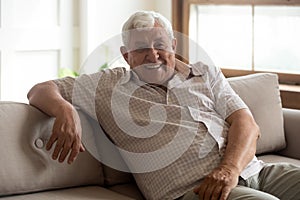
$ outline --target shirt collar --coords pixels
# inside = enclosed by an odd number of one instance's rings
[[[189,79],[194,76],[202,76],[203,74],[203,72],[195,66],[187,64],[177,59],[176,58],[176,62],[175,69],[176,71],[174,76],[168,83],[168,88],[171,89],[179,85],[185,81]]]
[[[190,78],[188,77],[195,76],[202,76],[203,74],[197,67],[193,67],[193,65],[190,65],[183,62],[177,59],[175,61],[175,73],[173,77],[168,83],[168,88],[170,89],[183,82]],[[126,76],[125,75],[120,82],[122,84],[128,83],[130,80],[133,81],[138,84],[142,82],[139,78],[137,74],[132,70],[128,70]]]
[[[177,59],[176,58],[175,65],[176,74],[180,74],[183,78],[187,79],[191,72],[191,69],[189,65]]]
[[[187,79],[192,76],[202,76],[203,74],[203,70],[201,70],[201,68],[193,66],[195,65],[190,65],[183,62],[177,59],[176,60],[176,64],[175,69],[177,73],[181,74],[181,76],[182,76],[186,79]]]

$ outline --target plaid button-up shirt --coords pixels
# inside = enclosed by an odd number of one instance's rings
[[[229,127],[225,119],[234,112],[247,107],[239,97],[232,89],[219,69],[213,66],[207,66],[200,62],[193,65],[187,65],[177,60],[175,68],[176,72],[166,86],[159,86],[142,82],[133,71],[128,71],[123,68],[110,69],[89,75],[83,75],[76,79],[68,77],[54,81],[58,86],[63,97],[70,102],[79,107],[99,122],[112,143],[116,145],[131,172],[132,172],[139,187],[147,199],[176,199],[199,184],[204,177],[220,164],[226,145],[226,140]],[[241,175],[245,179],[259,172],[263,165],[255,157]]]

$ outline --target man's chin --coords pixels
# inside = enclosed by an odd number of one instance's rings
[[[150,67],[141,66],[134,68],[134,70],[140,79],[142,81],[146,83],[151,84],[164,85],[172,77],[174,73],[174,69],[170,68],[165,65],[161,65],[158,67],[154,65]]]

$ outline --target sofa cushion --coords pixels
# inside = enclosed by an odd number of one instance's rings
[[[102,187],[96,186],[89,186],[85,187],[79,187],[75,188],[65,189],[50,191],[46,191],[42,192],[23,195],[18,196],[6,197],[1,198],[1,200],[55,200],[134,200],[134,199],[121,194]]]
[[[279,155],[272,154],[268,154],[266,155],[258,156],[258,160],[259,159],[267,163],[289,163],[297,166],[300,167],[300,160],[287,157]]]
[[[51,152],[45,151],[45,145],[51,133],[54,119],[44,114],[35,108],[26,104],[9,102],[0,102],[0,114],[1,118],[0,125],[0,145],[2,149],[0,153],[0,196],[3,195],[23,193],[38,191],[49,189],[64,188],[74,186],[96,184],[103,184],[103,177],[101,164],[91,156],[88,152],[80,153],[76,161],[70,165],[66,163],[59,163],[51,159]]]
[[[120,184],[131,183],[135,181],[127,166],[120,154],[118,150],[113,143],[112,144],[99,124],[99,122],[94,119],[87,114],[83,112],[79,112],[80,116],[88,121],[89,126],[81,128],[86,130],[82,135],[82,141],[85,146],[86,150],[90,152],[92,156],[102,163],[103,172],[104,180],[104,186],[112,186]]]
[[[103,166],[104,178],[104,182],[105,186],[112,186],[121,184],[132,183],[134,182],[134,179],[132,174],[128,172],[121,171],[105,165],[106,164],[101,165]]]
[[[259,73],[255,74],[238,77],[228,78],[229,83],[235,91],[243,100],[247,104],[260,128],[261,136],[258,140],[257,147],[257,154],[276,151],[284,148],[286,144],[285,141],[282,107],[279,88],[278,77],[276,74],[268,73]]]
[[[300,153],[299,149],[300,133],[300,110],[298,109],[283,108],[284,125],[285,137],[287,145],[284,149],[278,152],[281,155],[300,160]]]
[[[128,196],[135,199],[136,200],[145,200],[145,199],[138,187],[135,183],[133,183],[128,184],[120,184],[109,187],[108,188],[113,191],[117,192],[126,196]]]

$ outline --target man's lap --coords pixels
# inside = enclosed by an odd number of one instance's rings
[[[291,200],[295,200],[300,199],[300,168],[294,166],[289,164],[268,164],[263,168],[259,174],[253,176],[246,180],[241,180],[238,186],[233,189],[230,194],[228,200],[276,200],[280,199]],[[200,198],[192,190],[179,199],[181,200],[197,200]]]
[[[274,196],[264,192],[243,186],[238,185],[238,186],[233,189],[230,194],[228,198],[228,200],[277,200],[279,199]],[[178,200],[199,200],[199,196],[197,195],[192,191],[191,191],[187,193],[182,197]]]
[[[290,164],[286,163],[278,163],[276,164],[267,164],[261,171],[258,175],[249,178],[246,182],[246,186],[266,192],[274,195],[281,199],[288,200],[300,200],[300,168]]]

